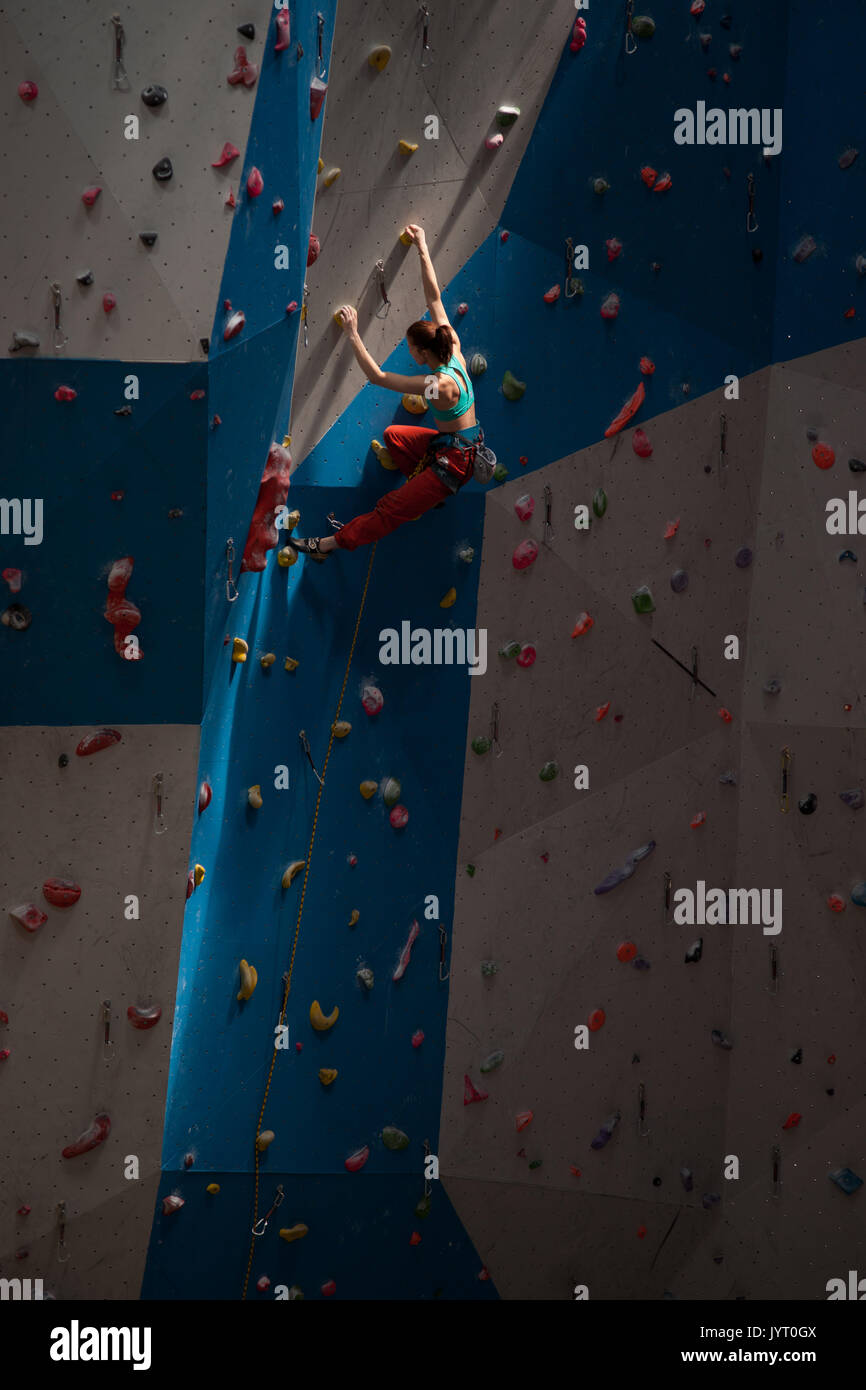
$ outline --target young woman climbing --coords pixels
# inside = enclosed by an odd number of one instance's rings
[[[374,509],[339,527],[332,536],[306,538],[292,537],[288,543],[319,561],[335,548],[350,550],[374,541],[442,503],[472,478],[476,451],[484,437],[476,421],[473,389],[458,337],[446,315],[423,228],[412,223],[404,230],[419,251],[422,281],[431,321],[419,320],[410,325],[405,336],[412,359],[428,373],[423,376],[409,376],[383,371],[369,354],[358,332],[356,310],[345,305],[338,313],[361,369],[372,384],[403,394],[415,394],[429,398],[436,429],[412,426],[389,426],[384,430],[385,448],[408,481],[379,500]]]

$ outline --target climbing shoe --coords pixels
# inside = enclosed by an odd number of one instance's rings
[[[318,562],[324,562],[327,558],[328,552],[321,552],[319,548],[319,543],[321,538],[308,538],[292,537],[290,543],[293,548],[297,551],[308,554],[310,558]]]

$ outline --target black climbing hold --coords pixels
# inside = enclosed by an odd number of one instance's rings
[[[246,23],[237,27],[237,32],[246,38],[251,41],[255,39],[255,26],[251,23]]]
[[[88,270],[76,276],[76,279],[78,283],[84,286],[92,284],[94,280],[94,276],[92,271]]]
[[[167,90],[162,86],[158,84],[151,84],[144,88],[141,93],[141,100],[148,106],[153,108],[161,106],[167,101],[168,95]]]
[[[731,1040],[720,1030],[714,1028],[711,1032],[711,1040],[713,1044],[725,1050],[732,1050],[733,1044]]]
[[[719,776],[719,782],[726,785],[737,785],[736,774],[732,771],[727,771]]]
[[[678,569],[672,576],[670,581],[671,589],[676,593],[681,593],[688,587],[688,575],[684,570]]]
[[[168,157],[164,157],[154,166],[152,172],[155,178],[160,181],[167,181],[171,179],[173,175],[173,167],[171,161]]]
[[[848,462],[849,470],[855,473],[861,473],[866,472],[866,463],[856,458],[851,458]]]
[[[732,16],[728,14],[721,16],[719,22],[721,27],[728,30],[732,27]]]
[[[132,413],[132,406],[128,405],[115,409],[113,413],[117,416],[130,416]]]
[[[149,231],[139,233],[139,237],[142,243],[148,248],[153,247],[157,240],[158,235],[156,232]]]
[[[636,1064],[640,1062],[640,1058],[637,1054],[633,1054],[632,1060],[632,1064]]]
[[[699,938],[689,947],[684,957],[685,963],[696,963],[700,961],[702,956],[703,939]]]
[[[753,247],[751,252],[753,261],[756,264],[760,263],[763,258],[763,252],[761,248],[757,247]]]
[[[791,1054],[790,1061],[795,1064],[801,1064],[803,1059],[803,1053],[802,1048],[799,1048]]]
[[[59,756],[58,761],[58,766],[61,768],[65,768],[69,763],[69,757],[64,753]]]
[[[724,1257],[723,1254],[717,1254],[712,1257],[713,1258],[713,1262],[719,1265],[723,1262]]]
[[[825,1090],[827,1095],[832,1097],[835,1093],[835,1088],[829,1088]]]
[[[775,678],[764,683],[763,688],[764,692],[769,695],[776,695],[780,693],[782,688],[781,683]]]
[[[206,357],[209,353],[209,349],[210,345],[209,338],[201,338],[200,341],[200,345]]]
[[[183,508],[171,508],[167,514],[169,519],[180,519],[183,515]]]
[[[641,970],[647,970],[651,968],[651,962],[650,962],[641,956],[636,956],[632,962],[633,968]]]
[[[817,797],[815,793],[810,793],[798,802],[798,807],[801,813],[805,815],[809,815],[813,814],[817,807]]]
[[[813,443],[817,441],[819,437],[818,431],[813,427],[808,427],[805,432],[807,440]]]
[[[705,474],[710,474],[712,471],[712,464],[708,463],[704,465],[704,470]]]
[[[659,1176],[655,1176],[652,1181],[654,1187],[660,1187],[662,1184],[662,1180]]]
[[[23,631],[30,627],[32,620],[32,613],[26,606],[20,603],[12,603],[0,615],[0,622],[14,630]]]
[[[735,557],[735,563],[738,568],[746,568],[751,565],[753,557],[753,551],[748,547],[742,547],[737,553]]]
[[[851,549],[845,549],[838,556],[838,562],[849,561],[857,564],[857,556]]]

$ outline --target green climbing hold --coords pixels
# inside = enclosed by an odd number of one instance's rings
[[[592,506],[595,516],[599,518],[603,517],[607,509],[608,500],[603,488],[598,488],[595,493],[592,500]]]
[[[655,31],[655,22],[650,15],[640,15],[632,18],[631,25],[632,33],[637,37],[643,39],[648,39],[652,37]]]
[[[494,470],[493,477],[495,482],[503,482],[508,476],[508,471],[502,463],[498,463]]]
[[[469,371],[472,376],[480,376],[487,370],[488,362],[482,353],[475,353],[470,358],[468,364]]]
[[[520,115],[520,108],[512,105],[503,105],[497,110],[496,121],[498,126],[503,129],[508,128],[514,124]]]
[[[356,977],[361,985],[368,990],[372,989],[374,985],[374,972],[368,967],[360,967],[356,973]]]
[[[648,614],[655,611],[655,605],[649,589],[646,585],[642,585],[632,595],[632,601],[636,613],[641,614]]]
[[[489,1054],[480,1065],[480,1071],[485,1074],[490,1072],[500,1066],[504,1060],[506,1054],[501,1050],[497,1050]]]
[[[293,1285],[288,1289],[287,1298],[288,1301],[302,1301],[306,1298],[301,1287],[297,1285]]]
[[[586,291],[582,280],[578,277],[573,277],[570,281],[570,293],[572,297],[582,297]]]
[[[466,869],[467,873],[470,877],[474,877],[476,870],[476,866],[469,864]]]
[[[540,779],[546,782],[554,780],[558,774],[559,770],[558,764],[554,761],[548,761],[543,766],[539,774]]]
[[[517,380],[510,370],[506,370],[503,378],[502,387],[503,394],[509,401],[517,401],[521,399],[525,392],[526,388],[526,383]]]
[[[471,746],[473,751],[480,756],[490,751],[492,743],[489,737],[483,736],[478,736],[472,740]]]
[[[499,967],[498,963],[494,960],[485,960],[481,962],[481,974],[486,977],[491,977],[498,973]]]
[[[414,1210],[417,1217],[423,1219],[429,1216],[431,1210],[432,1198],[430,1194],[425,1194],[418,1202]]]
[[[535,1169],[541,1166],[543,1161],[539,1159],[531,1161],[528,1166],[530,1170]]]
[[[610,183],[603,177],[597,177],[593,182],[593,190],[598,195],[602,195],[610,190]]]
[[[406,1149],[409,1145],[409,1137],[401,1130],[393,1126],[387,1126],[383,1129],[382,1136],[382,1141],[386,1148],[392,1151],[398,1151]]]
[[[384,802],[387,807],[392,807],[399,801],[402,791],[400,782],[394,778],[390,777],[386,779],[383,788],[383,796]]]
[[[510,659],[516,658],[522,648],[520,642],[515,640],[504,643],[499,649],[499,655],[505,658]]]

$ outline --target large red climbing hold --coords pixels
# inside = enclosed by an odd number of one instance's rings
[[[636,413],[645,398],[645,384],[641,381],[633,395],[605,431],[605,438],[611,437],[620,431]]]
[[[337,1287],[334,1280],[329,1280],[321,1286],[321,1292],[323,1296],[328,1297],[333,1296],[336,1292]]]
[[[226,301],[227,311],[226,318],[224,323],[223,340],[228,341],[241,332],[245,325],[245,313],[241,310],[231,311],[230,301]]]
[[[357,1172],[365,1165],[369,1158],[370,1154],[369,1146],[365,1146],[356,1151],[344,1161],[345,1168],[350,1172]]]
[[[320,242],[317,236],[311,233],[309,236],[307,260],[306,263],[308,267],[312,265],[318,257],[321,249]]]
[[[172,1214],[185,1205],[185,1200],[176,1194],[169,1194],[162,1199],[162,1209],[164,1215]]]
[[[59,402],[69,402],[77,399],[77,391],[73,388],[61,384],[54,392],[54,398]]]
[[[90,756],[121,741],[122,736],[118,730],[103,728],[84,736],[79,742],[75,750],[76,755],[80,757]]]
[[[398,804],[390,811],[389,820],[392,827],[396,829],[403,829],[407,825],[409,818],[409,813],[406,807]]]
[[[527,521],[532,517],[535,506],[535,502],[533,497],[527,493],[517,498],[514,504],[514,512],[521,521]]]
[[[68,1159],[85,1153],[94,1149],[103,1143],[110,1133],[111,1127],[111,1119],[107,1114],[103,1113],[96,1116],[89,1128],[80,1135],[76,1141],[62,1150],[63,1158]]]
[[[418,1029],[413,1035],[411,1041],[413,1048],[417,1049],[422,1045],[425,1036],[423,1030]]]
[[[636,455],[642,458],[647,458],[651,456],[653,452],[653,447],[648,437],[642,428],[638,428],[633,432],[632,442],[632,446]]]
[[[409,934],[406,943],[400,956],[398,964],[392,976],[392,981],[397,981],[401,979],[410,961],[412,947],[419,934],[420,930],[419,923],[414,919],[411,924]]]
[[[258,66],[250,63],[244,46],[238,46],[235,51],[234,60],[234,67],[228,76],[228,82],[232,85],[242,84],[247,87],[254,85],[258,74]]]
[[[620,310],[620,300],[618,295],[614,292],[610,292],[603,301],[600,310],[601,317],[607,320],[612,320],[616,318]]]
[[[635,944],[631,942],[624,942],[619,945],[616,952],[618,960],[622,963],[628,963],[634,960],[637,954],[637,948]]]
[[[604,1010],[598,1009],[591,1013],[587,1021],[587,1025],[590,1031],[598,1031],[604,1024],[606,1020],[606,1016]]]
[[[163,1011],[159,1005],[142,1006],[129,1005],[127,1011],[127,1019],[133,1027],[142,1031],[152,1029],[159,1021]]]
[[[522,1132],[531,1122],[534,1117],[534,1113],[531,1109],[519,1113],[516,1117],[516,1128],[517,1132]]]
[[[818,468],[822,470],[826,470],[832,467],[835,462],[835,453],[831,446],[822,442],[818,442],[814,444],[811,452],[813,461]]]
[[[534,664],[537,658],[537,651],[534,645],[530,644],[524,644],[521,648],[516,659],[516,664],[522,668],[529,668]]]
[[[532,540],[523,540],[514,550],[512,559],[513,567],[517,570],[525,570],[534,563],[538,555],[538,547],[536,542]]]
[[[199,789],[198,802],[198,809],[200,815],[210,803],[212,798],[212,788],[206,779],[201,782]]]
[[[268,453],[252,518],[246,541],[240,568],[241,573],[264,571],[267,560],[267,551],[276,547],[279,542],[279,532],[276,525],[276,517],[285,506],[290,482],[291,455],[284,446],[273,441]]]
[[[81,895],[81,887],[72,880],[57,878],[48,878],[43,885],[43,894],[47,901],[56,907],[68,907],[78,901]]]
[[[263,176],[257,167],[253,166],[248,175],[246,185],[247,193],[250,198],[254,198],[259,196],[263,190],[264,186]]]
[[[653,189],[654,194],[667,191],[672,187],[672,179],[670,174],[665,172],[658,179]]]
[[[464,1106],[474,1103],[486,1100],[488,1097],[488,1093],[475,1087],[468,1074],[464,1074],[464,1093],[463,1102]]]
[[[274,52],[281,52],[288,48],[290,44],[290,13],[288,7],[278,10],[276,18],[276,40],[274,48]]]
[[[327,91],[327,83],[323,81],[318,77],[314,77],[310,86],[310,112],[311,120],[315,121],[321,112]]]
[[[582,17],[578,16],[575,21],[570,42],[570,50],[573,52],[579,51],[585,45],[587,37],[586,22]]]
[[[133,557],[127,555],[113,564],[108,576],[108,585],[109,593],[104,616],[115,628],[114,643],[115,649],[120,656],[130,660],[139,660],[143,655],[137,643],[127,646],[126,639],[141,620],[140,609],[125,596],[125,590],[133,569],[134,561]]]
[[[224,167],[230,163],[240,155],[240,150],[230,142],[225,142],[220,155],[217,160],[213,161],[211,167],[219,168]]]
[[[380,689],[372,684],[366,684],[363,689],[361,699],[362,706],[367,714],[372,717],[379,714],[383,707],[384,703],[384,698]]]
[[[9,910],[9,915],[29,932],[34,933],[48,920],[47,915],[34,904],[24,904]]]

